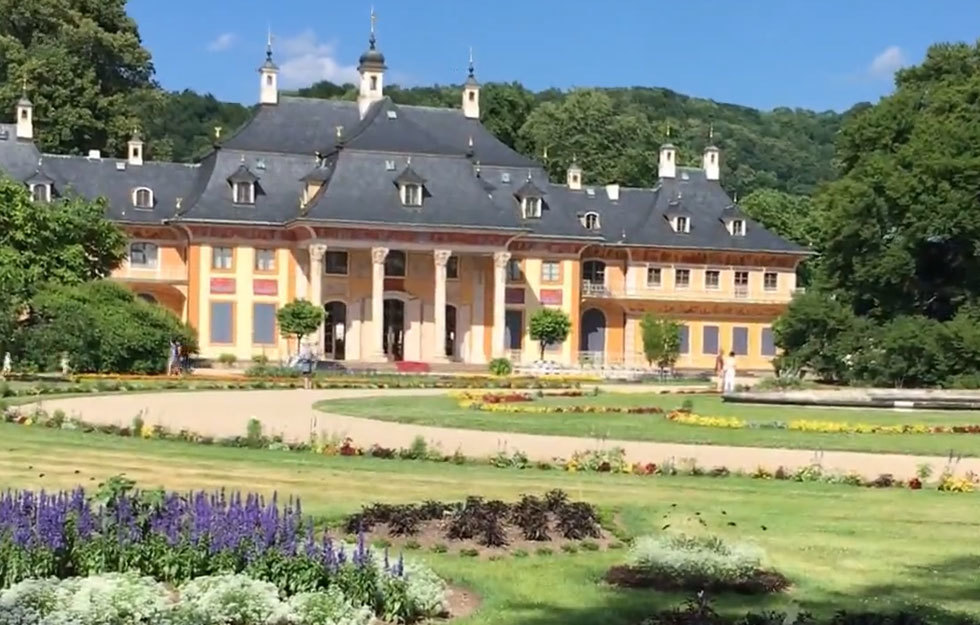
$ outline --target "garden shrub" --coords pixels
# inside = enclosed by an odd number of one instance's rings
[[[513,370],[510,360],[505,358],[493,358],[489,364],[489,371],[492,375],[499,376],[506,376],[511,374]]]
[[[762,570],[764,552],[758,546],[743,542],[730,544],[718,537],[709,535],[699,536],[680,533],[671,533],[662,535],[640,537],[633,544],[626,567],[614,567],[607,575],[608,582],[624,586],[650,586],[662,589],[715,590],[735,590],[743,592],[771,592],[788,587],[788,580],[776,572]]]
[[[289,601],[289,608],[296,619],[305,625],[367,625],[373,620],[373,614],[369,608],[356,605],[335,588],[331,588],[324,592],[304,593],[293,596]]]
[[[73,286],[50,286],[37,293],[30,302],[30,315],[15,331],[13,355],[19,367],[35,367],[41,370],[52,370],[58,367],[63,353],[67,353],[73,370],[82,372],[150,374],[164,371],[168,359],[170,342],[176,337],[194,353],[197,348],[196,332],[163,307],[140,300],[126,287],[107,281],[99,281]]]
[[[231,353],[220,353],[217,359],[218,363],[225,365],[232,365],[237,362],[237,358],[235,354]]]

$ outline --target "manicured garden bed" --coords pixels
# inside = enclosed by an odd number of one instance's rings
[[[891,611],[923,604],[933,623],[949,623],[953,612],[980,613],[973,572],[980,555],[974,537],[979,528],[975,499],[922,490],[912,506],[907,491],[849,488],[813,483],[732,478],[724,480],[682,477],[650,482],[629,476],[533,471],[501,471],[487,466],[395,461],[366,457],[343,457],[197,445],[176,441],[145,440],[0,424],[0,485],[53,489],[95,484],[120,471],[145,486],[161,485],[171,490],[247,489],[269,496],[284,489],[303,500],[303,511],[313,516],[318,527],[327,522],[342,536],[342,520],[371,502],[411,503],[432,499],[460,502],[473,493],[507,502],[560,487],[576,500],[592,502],[632,537],[659,531],[667,514],[683,520],[700,512],[708,530],[728,540],[753,540],[763,547],[774,567],[794,582],[778,599],[724,593],[715,595],[714,609],[727,616],[785,608],[791,601],[824,621],[837,611]],[[635,625],[660,610],[673,609],[689,597],[689,593],[640,590],[625,592],[597,583],[611,567],[624,563],[624,550],[564,552],[556,548],[549,554],[507,555],[503,559],[465,558],[458,553],[406,552],[406,558],[423,560],[452,585],[468,587],[483,599],[479,611],[464,621],[468,625],[546,625],[560,622],[575,625]]]
[[[617,542],[599,524],[599,512],[591,504],[569,501],[567,493],[556,489],[541,496],[523,495],[518,502],[511,503],[474,496],[467,497],[464,501],[450,503],[428,500],[420,504],[399,505],[375,503],[346,518],[343,529],[352,534],[365,534],[371,542],[412,550],[425,549],[436,552],[454,552],[471,557],[481,556],[499,558],[503,554],[527,554],[535,550],[561,551],[572,553],[582,550],[595,551]]]
[[[462,405],[457,395],[418,397],[410,403],[394,396],[322,401],[316,407],[327,412],[404,423],[482,430],[575,436],[591,439],[608,439],[747,446],[859,451],[947,456],[980,456],[980,436],[940,432],[849,433],[837,431],[820,431],[824,426],[807,431],[806,424],[861,424],[868,429],[899,426],[948,427],[980,424],[980,413],[834,409],[740,405],[723,403],[718,396],[603,392],[594,396],[587,392],[583,397],[542,397],[528,403],[488,404],[491,409],[477,410]],[[667,419],[664,415],[681,407],[688,401],[695,414],[722,419],[733,418],[748,424],[745,428],[697,427]],[[764,427],[775,422],[800,422],[800,429]],[[650,410],[650,414],[631,414],[624,411],[642,408]],[[522,413],[504,412],[512,408],[538,407]],[[653,408],[663,409],[664,414],[653,412]]]

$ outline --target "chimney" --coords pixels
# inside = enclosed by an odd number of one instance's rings
[[[610,201],[618,201],[620,193],[620,184],[607,184],[605,188],[608,197]]]
[[[143,159],[144,143],[135,128],[133,134],[127,145],[127,161],[129,165],[136,166],[143,166]]]
[[[33,103],[27,98],[25,86],[25,93],[18,101],[16,109],[16,138],[20,140],[32,141],[34,136],[33,129]]]
[[[708,145],[705,149],[703,155],[703,169],[707,180],[718,181],[720,178],[720,151],[718,147],[714,145]]]
[[[97,160],[101,159],[101,155],[100,150],[94,149],[88,150],[88,154],[87,159]]]
[[[676,178],[676,148],[672,143],[667,143],[661,146],[658,167],[658,173],[660,178]]]
[[[572,163],[567,170],[566,181],[567,185],[570,190],[582,190],[582,170],[577,162],[577,158],[573,157]]]

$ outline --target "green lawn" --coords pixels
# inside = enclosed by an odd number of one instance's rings
[[[149,441],[0,424],[0,487],[54,488],[93,484],[120,471],[147,487],[244,489],[302,496],[306,512],[335,519],[371,501],[407,502],[433,498],[456,499],[471,494],[510,499],[555,488],[565,489],[573,498],[591,501],[614,515],[631,535],[658,531],[669,511],[676,525],[699,511],[714,531],[724,536],[757,540],[768,552],[771,564],[789,576],[795,585],[785,596],[767,599],[722,595],[718,604],[725,609],[778,608],[796,600],[807,610],[825,614],[840,608],[879,609],[922,604],[937,610],[980,612],[980,595],[976,587],[976,572],[980,559],[978,496],[925,491],[881,490],[808,483],[771,482],[734,478],[661,478],[493,469],[489,467],[356,458],[326,458],[307,454],[208,447],[175,442]],[[486,561],[476,561],[453,555],[420,554],[444,577],[475,590],[483,599],[482,607],[463,624],[552,625],[634,625],[650,611],[676,604],[683,597],[647,591],[615,591],[597,583],[607,567],[624,557],[621,551]]]
[[[725,429],[674,423],[657,414],[521,414],[479,411],[460,407],[457,399],[447,397],[418,397],[407,403],[404,398],[380,397],[319,402],[316,407],[327,412],[407,423],[495,431],[566,435],[594,439],[644,440],[666,442],[921,454],[974,456],[980,455],[980,434],[849,434],[805,432],[771,429]],[[959,423],[980,423],[980,413],[956,411],[942,412],[761,406],[725,403],[717,395],[678,395],[617,393],[610,392],[579,398],[544,398],[535,402],[560,405],[591,404],[624,406],[637,405],[657,405],[667,410],[678,408],[685,399],[691,399],[696,413],[705,416],[731,416],[757,422],[804,419],[885,424],[908,423],[950,424]]]

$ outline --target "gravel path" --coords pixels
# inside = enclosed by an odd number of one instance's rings
[[[419,434],[449,454],[458,449],[466,456],[485,457],[503,449],[524,451],[531,460],[546,460],[556,457],[570,457],[573,452],[598,447],[622,447],[631,461],[660,462],[671,457],[675,459],[690,458],[705,467],[724,466],[730,469],[752,470],[759,466],[792,468],[810,464],[815,454],[810,450],[719,446],[610,440],[601,441],[576,437],[505,433],[403,424],[325,413],[312,409],[313,403],[320,400],[365,397],[383,393],[390,396],[404,396],[407,402],[413,397],[445,394],[445,390],[345,390],[321,390],[215,391],[109,395],[44,400],[41,405],[49,412],[58,409],[93,423],[127,424],[140,412],[147,423],[164,425],[172,430],[185,429],[216,437],[244,435],[247,423],[252,417],[261,420],[268,434],[281,434],[286,440],[308,440],[312,431],[349,436],[359,445],[377,444],[389,447],[406,447]],[[930,463],[937,472],[946,464],[946,457],[825,451],[821,460],[823,468],[856,472],[869,477],[889,472],[902,479],[913,476],[919,463]],[[980,458],[964,458],[957,468],[958,474],[970,470],[980,473]]]

